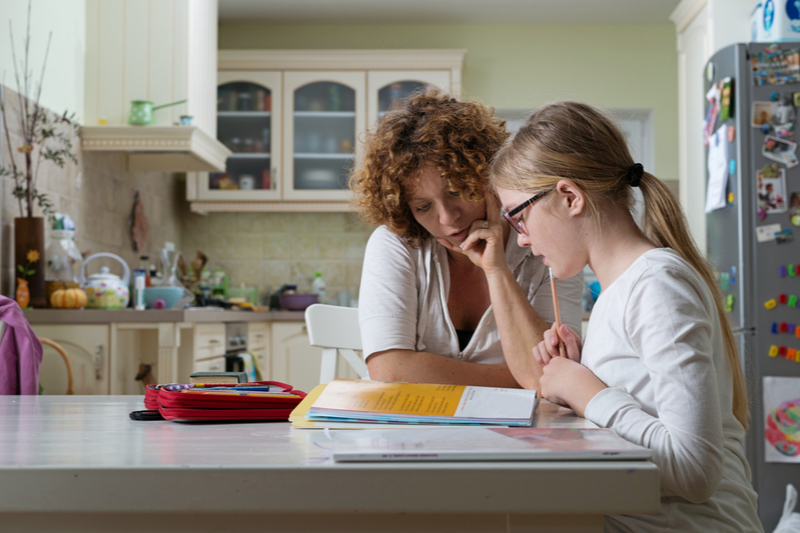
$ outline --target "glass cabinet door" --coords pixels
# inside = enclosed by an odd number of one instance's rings
[[[368,100],[368,127],[373,128],[382,116],[403,100],[415,92],[422,91],[429,86],[434,86],[446,92],[450,92],[451,88],[450,71],[422,71],[416,72],[410,71],[404,72],[392,71],[369,71],[368,76],[369,95]]]
[[[284,199],[327,200],[346,200],[350,197],[348,178],[355,162],[358,135],[365,127],[365,72],[286,72],[284,80],[284,92],[287,96],[284,102],[286,144],[284,148]]]
[[[227,71],[218,73],[217,106],[217,138],[233,152],[226,162],[226,172],[200,174],[198,194],[200,199],[232,200],[260,200],[279,199],[281,192],[279,160],[281,141],[281,126],[280,72],[237,72]]]

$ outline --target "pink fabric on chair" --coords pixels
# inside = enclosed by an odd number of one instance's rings
[[[0,321],[4,322],[7,326],[0,345],[0,395],[16,395],[20,394],[35,395],[39,393],[39,370],[42,359],[43,351],[41,343],[29,324],[17,302],[7,297],[0,295]]]

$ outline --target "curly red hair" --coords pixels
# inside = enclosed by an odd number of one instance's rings
[[[488,180],[490,161],[508,135],[504,121],[494,116],[494,110],[476,102],[462,102],[432,87],[424,92],[413,95],[383,117],[375,130],[367,133],[365,139],[365,156],[350,178],[350,187],[355,197],[353,203],[361,219],[370,224],[383,224],[413,247],[418,246],[430,235],[415,219],[409,206],[409,195],[412,179],[424,165],[429,164],[439,169],[450,190],[459,192],[463,200],[474,203],[482,203]]]

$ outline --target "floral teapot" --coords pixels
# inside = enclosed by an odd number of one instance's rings
[[[79,280],[87,294],[88,300],[85,307],[99,309],[123,309],[128,306],[129,295],[130,270],[126,262],[117,255],[109,253],[98,253],[90,256],[83,261],[81,268]],[[123,265],[124,275],[121,280],[118,276],[110,273],[108,267],[101,267],[100,273],[92,274],[87,280],[85,276],[86,265],[92,260],[101,257],[105,257],[117,260]]]

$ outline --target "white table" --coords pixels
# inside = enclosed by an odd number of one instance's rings
[[[163,421],[131,421],[128,412],[143,408],[141,396],[74,396],[28,397],[0,396],[0,531],[27,533],[44,531],[73,532],[261,532],[441,532],[602,531],[603,513],[651,513],[659,510],[659,471],[650,461],[398,463],[332,463],[325,449],[314,444],[326,438],[321,430],[291,430],[288,423],[186,424]],[[539,427],[586,427],[587,421],[545,402],[536,420]]]

